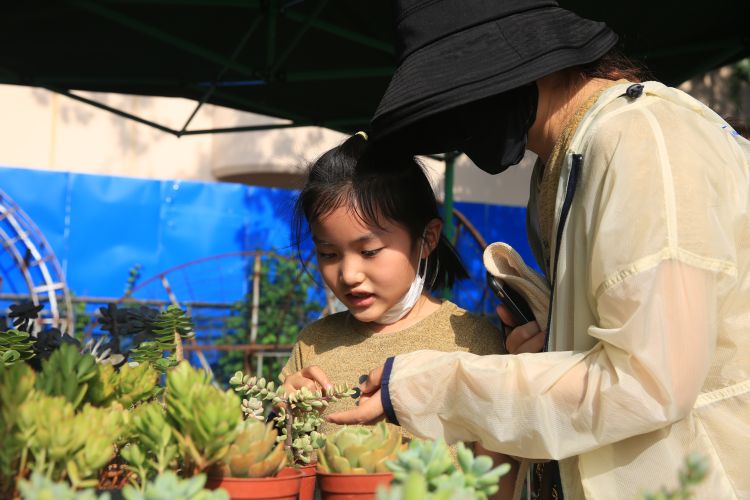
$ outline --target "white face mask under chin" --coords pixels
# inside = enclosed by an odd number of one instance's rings
[[[420,264],[424,241],[423,236],[418,256],[417,267],[417,272],[415,277],[411,284],[409,289],[402,298],[379,318],[375,322],[379,324],[392,324],[404,317],[415,305],[421,295],[424,288],[427,271],[429,256],[425,261],[423,270],[420,276]]]

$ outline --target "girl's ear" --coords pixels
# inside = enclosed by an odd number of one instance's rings
[[[433,218],[427,225],[425,229],[425,244],[420,258],[425,259],[436,249],[439,241],[443,225],[443,222],[437,218]]]

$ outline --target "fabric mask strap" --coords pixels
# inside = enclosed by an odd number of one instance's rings
[[[411,284],[409,289],[404,296],[378,319],[374,322],[381,324],[392,324],[404,317],[414,306],[421,295],[424,288],[429,259],[429,255],[425,260],[423,272],[420,274],[421,263],[422,259],[421,256],[424,246],[426,234],[426,228],[421,238],[415,277]]]

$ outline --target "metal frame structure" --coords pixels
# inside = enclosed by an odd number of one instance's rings
[[[69,335],[73,333],[74,317],[70,293],[67,287],[61,267],[51,247],[35,223],[5,192],[0,189],[0,244],[10,256],[17,270],[20,274],[28,290],[28,295],[17,291],[0,294],[0,299],[16,301],[25,299],[30,300],[36,305],[46,302],[48,304],[38,322],[60,328]],[[14,270],[11,269],[0,269],[4,275]],[[0,291],[2,291],[2,281],[0,276]]]
[[[214,95],[242,104],[242,98],[220,92],[222,88],[264,85],[274,82],[306,82],[392,76],[394,66],[350,68],[330,70],[287,71],[285,65],[289,57],[301,43],[309,30],[314,29],[339,37],[342,41],[354,43],[389,54],[393,54],[394,46],[318,18],[330,0],[319,0],[310,16],[291,9],[300,0],[265,0],[179,0],[172,3],[220,7],[230,6],[254,9],[258,15],[251,19],[246,30],[229,56],[218,53],[111,8],[106,4],[118,2],[97,2],[81,0],[69,2],[82,10],[157,40],[208,62],[218,64],[221,68],[212,81],[201,84],[205,91],[182,127],[178,130],[104,104],[74,93],[62,87],[52,79],[41,79],[38,84],[51,91],[149,126],[178,137],[192,135],[270,130],[308,126],[317,126],[339,130],[369,121],[369,117],[355,117],[324,121],[295,115],[254,102],[252,106],[260,113],[288,119],[289,123],[192,130],[187,128],[203,105]],[[266,63],[264,69],[254,69],[237,61],[238,56],[246,46],[250,37],[265,23],[266,30]],[[289,43],[283,47],[278,46],[276,34],[280,15],[300,25]],[[223,78],[229,69],[247,79],[226,81]],[[129,4],[148,3],[148,0],[128,0]],[[136,80],[129,83],[143,83]],[[276,49],[282,49],[278,55]]]

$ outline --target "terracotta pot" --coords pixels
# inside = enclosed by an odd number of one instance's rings
[[[299,494],[299,500],[313,500],[314,496],[316,481],[316,463],[313,463],[305,465],[297,466],[296,469],[302,472],[303,476],[301,482]]]
[[[296,500],[300,490],[300,486],[303,475],[301,471],[293,468],[284,468],[276,477],[262,478],[237,478],[218,476],[209,476],[205,487],[212,490],[220,488],[224,489],[232,500]]]
[[[388,486],[391,482],[393,478],[392,473],[358,474],[341,474],[325,473],[318,471],[317,476],[318,484],[321,490],[323,500],[374,500],[379,486]]]

